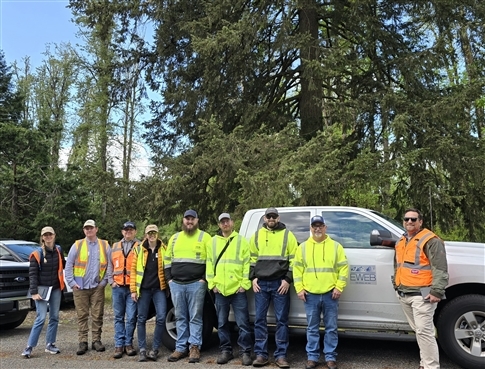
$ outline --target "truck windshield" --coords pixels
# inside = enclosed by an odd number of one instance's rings
[[[405,230],[401,223],[400,223],[396,220],[395,219],[388,216],[379,212],[375,211],[372,210],[371,212],[376,215],[382,218],[402,229],[404,234]]]

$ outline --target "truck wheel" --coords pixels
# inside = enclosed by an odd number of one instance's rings
[[[485,368],[485,296],[475,294],[461,296],[454,299],[446,304],[439,315],[437,327],[438,329],[438,339],[447,356],[461,366],[467,369],[480,369]]]
[[[19,326],[23,323],[27,316],[27,314],[20,319],[16,321],[1,325],[2,330],[6,330],[13,329]]]
[[[168,310],[165,321],[162,334],[162,343],[168,350],[174,351],[175,349],[177,335],[174,308],[170,299],[167,303]],[[215,321],[215,309],[210,300],[206,297],[203,316],[203,323],[202,338],[203,342],[202,349],[209,348],[213,343],[213,332]]]

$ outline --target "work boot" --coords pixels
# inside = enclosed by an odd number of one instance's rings
[[[327,361],[327,367],[330,369],[338,369],[337,366],[337,365],[336,361]]]
[[[125,346],[124,349],[127,355],[130,356],[134,356],[136,355],[136,351],[133,347],[132,345],[127,345],[129,346]]]
[[[113,358],[117,359],[122,358],[123,354],[123,347],[115,347],[115,351],[113,357]]]
[[[253,366],[256,367],[262,367],[267,365],[268,363],[268,359],[263,357],[263,356],[258,355],[254,361],[253,362]]]
[[[80,342],[79,345],[78,349],[76,353],[78,355],[84,355],[88,350],[88,343],[86,342]]]
[[[200,350],[198,346],[194,345],[195,346],[190,347],[189,358],[189,363],[198,363],[200,360]]]
[[[159,352],[159,350],[152,350],[148,352],[147,357],[148,359],[153,361],[157,361]]]
[[[312,360],[308,360],[306,364],[305,369],[313,369],[317,367],[317,362]]]
[[[248,366],[252,364],[252,361],[250,353],[243,353],[242,356],[242,365],[244,366]]]
[[[105,347],[100,340],[98,340],[92,343],[92,349],[98,352],[103,352],[105,351]]]
[[[217,364],[225,364],[227,363],[234,358],[233,354],[231,352],[227,351],[223,351],[219,357],[217,359]]]
[[[186,351],[182,352],[178,351],[174,351],[168,358],[167,360],[170,362],[175,362],[181,359],[186,357],[187,356],[187,352]]]
[[[290,366],[286,358],[284,357],[280,357],[275,361],[276,365],[280,368],[290,368]]]

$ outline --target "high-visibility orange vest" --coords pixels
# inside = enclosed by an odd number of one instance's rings
[[[77,253],[77,257],[75,261],[73,269],[73,273],[74,277],[84,277],[86,270],[88,259],[88,248],[87,244],[86,239],[82,239],[75,242]],[[107,267],[107,259],[106,250],[108,246],[108,242],[105,240],[98,239],[99,250],[100,258],[100,265],[99,280],[101,281],[104,277]]]
[[[415,287],[430,286],[432,283],[432,275],[431,266],[429,260],[423,251],[424,247],[429,240],[437,236],[434,233],[427,229],[423,229],[410,240],[408,242],[404,235],[395,246],[396,256],[396,263],[397,267],[396,271],[395,282],[397,286],[401,285]]]
[[[60,289],[63,290],[65,286],[64,281],[63,268],[62,255],[59,246],[55,245],[54,247],[58,253],[59,258],[58,267],[58,277],[60,284]],[[34,251],[33,251],[30,256],[35,258],[39,265],[39,269],[40,269],[41,263],[41,255],[42,249]]]
[[[129,252],[125,258],[122,241],[113,244],[112,249],[111,255],[111,259],[113,266],[113,280],[120,286],[130,286],[130,279],[131,269],[133,257],[133,250],[138,244],[137,240],[133,242],[132,248]]]

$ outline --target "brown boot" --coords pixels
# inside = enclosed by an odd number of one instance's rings
[[[189,363],[198,363],[200,360],[200,351],[199,347],[194,345],[195,346],[190,347],[189,359]]]
[[[124,347],[125,351],[128,356],[135,356],[137,352],[136,351],[133,347],[134,346],[130,345]]]
[[[182,352],[178,351],[174,351],[168,358],[167,360],[170,362],[175,362],[181,359],[186,357],[187,356],[187,352],[186,351]]]
[[[123,347],[115,347],[115,349],[114,353],[113,358],[117,359],[122,358],[123,354]]]

